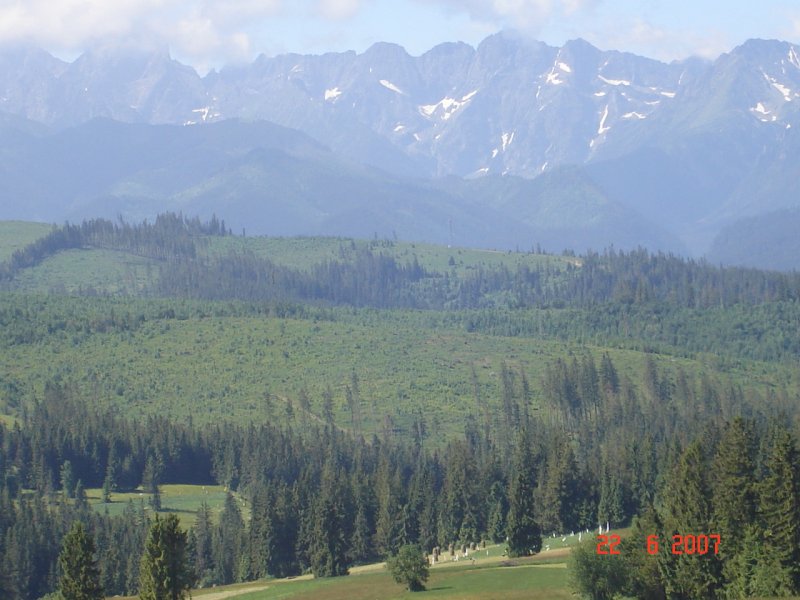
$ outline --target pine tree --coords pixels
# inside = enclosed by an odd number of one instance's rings
[[[172,513],[162,520],[157,513],[150,530],[141,561],[139,595],[140,600],[181,600],[189,596],[189,591],[194,579],[188,565],[187,544],[187,533],[180,529],[178,517]]]
[[[62,465],[60,472],[60,479],[62,490],[66,498],[72,498],[74,494],[75,481],[71,462],[67,459]]]
[[[83,524],[76,520],[62,542],[62,550],[58,559],[60,571],[59,589],[63,600],[102,600],[104,595],[100,580],[100,573],[95,560],[95,546],[92,538],[84,529]]]
[[[507,520],[508,550],[510,556],[514,557],[531,555],[539,552],[542,543],[540,529],[535,519],[534,498],[535,479],[533,457],[526,432],[523,430],[520,434],[514,456],[509,493],[509,510]]]
[[[657,556],[646,551],[648,547],[648,540],[651,535],[655,535],[660,541],[658,551],[663,553],[671,550],[664,543],[663,528],[657,513],[651,505],[647,505],[641,516],[634,518],[631,535],[622,541],[621,550],[626,572],[626,596],[644,600],[662,600],[666,597],[663,583],[660,576]]]
[[[773,448],[767,462],[768,473],[761,485],[760,511],[765,531],[764,535],[767,552],[775,557],[776,561],[775,565],[785,572],[785,578],[792,582],[792,592],[796,593],[800,588],[800,459],[794,438],[786,429],[777,433]]]
[[[83,484],[82,480],[79,479],[76,484],[74,494],[75,502],[75,506],[76,510],[80,511],[84,511],[89,509],[88,499]]]
[[[195,523],[192,532],[194,540],[194,556],[193,560],[194,566],[194,571],[199,581],[203,583],[210,579],[210,573],[213,567],[212,556],[212,518],[210,509],[205,500],[198,511]]]
[[[111,503],[111,491],[112,485],[111,480],[108,475],[104,479],[104,480],[101,492],[101,499],[104,504]]]
[[[321,485],[314,513],[313,538],[313,546],[311,550],[311,567],[315,577],[330,577],[347,575],[349,566],[347,542],[346,521],[350,517],[345,514],[344,495],[343,487],[337,483],[342,479],[330,462],[324,467]]]
[[[694,442],[685,451],[673,471],[665,489],[664,507],[665,513],[663,520],[665,536],[661,538],[663,542],[671,544],[673,535],[708,535],[712,530],[711,490],[707,480],[708,467],[704,459],[699,442]],[[700,598],[714,598],[720,586],[720,562],[713,553],[702,555],[676,555],[662,552],[659,556],[659,568],[669,598],[692,600]]]
[[[366,563],[373,554],[371,550],[370,529],[367,517],[367,509],[363,498],[361,494],[356,497],[357,504],[355,520],[353,526],[353,533],[351,537],[349,555],[353,563]]]
[[[725,572],[730,579],[729,566],[733,564],[730,560],[738,554],[743,547],[744,533],[755,520],[756,514],[757,496],[755,486],[754,440],[748,426],[743,419],[737,418],[726,426],[721,438],[713,464],[714,484],[713,498],[714,518],[714,532],[719,534],[724,543],[721,547],[719,556],[726,565]]]
[[[227,493],[223,509],[220,516],[219,523],[214,532],[212,544],[213,563],[215,568],[214,579],[216,583],[228,584],[235,581],[240,556],[244,543],[244,526],[240,511],[233,494]]]

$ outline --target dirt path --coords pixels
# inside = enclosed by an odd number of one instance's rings
[[[193,594],[193,598],[197,598],[199,600],[223,600],[244,594],[266,590],[271,586],[268,585],[260,585],[262,586],[257,586],[217,592],[213,592],[208,594]]]

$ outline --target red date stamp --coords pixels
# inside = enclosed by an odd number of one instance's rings
[[[621,542],[620,536],[616,534],[607,535],[607,534],[597,535],[598,543],[596,549],[596,553],[599,555],[619,555],[620,553],[618,547]]]
[[[671,555],[695,555],[718,554],[721,543],[721,534],[688,534],[684,535],[676,534],[672,536]],[[616,534],[603,534],[597,536],[598,541],[595,552],[599,555],[620,555],[619,546],[621,542],[620,536]],[[649,535],[647,539],[646,550],[649,555],[656,555],[660,551],[659,539],[657,535]]]

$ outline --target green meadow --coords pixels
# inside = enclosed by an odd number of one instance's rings
[[[489,268],[503,266],[513,270],[522,265],[532,268],[548,266],[555,269],[562,269],[570,262],[574,264],[578,259],[559,256],[530,253],[451,247],[418,242],[395,242],[354,240],[347,238],[317,237],[247,237],[208,237],[205,251],[210,256],[224,255],[230,252],[251,252],[260,257],[269,259],[277,264],[300,269],[310,269],[313,265],[330,260],[347,260],[353,257],[358,249],[367,248],[394,258],[402,263],[412,262],[416,259],[423,268],[440,272],[454,271],[459,274],[482,267]]]
[[[0,262],[4,262],[10,258],[14,252],[35,241],[45,235],[52,229],[52,225],[43,223],[14,221],[0,221]]]
[[[194,525],[197,513],[204,502],[208,505],[213,515],[218,515],[222,511],[227,493],[222,486],[214,485],[201,486],[197,485],[166,484],[159,486],[161,494],[161,514],[176,514],[180,519],[182,527],[188,528]],[[121,515],[130,503],[143,503],[146,512],[151,512],[148,502],[150,496],[139,490],[111,492],[111,501],[107,503],[102,503],[102,491],[98,488],[88,488],[86,492],[90,506],[99,513],[107,513],[111,516]],[[237,498],[240,503],[243,501]]]

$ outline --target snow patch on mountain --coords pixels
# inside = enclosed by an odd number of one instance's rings
[[[460,108],[469,102],[477,92],[477,89],[461,97],[460,101],[453,98],[446,97],[435,104],[427,105],[421,105],[417,108],[423,116],[430,118],[434,116],[438,116],[443,120],[447,120]]]
[[[642,114],[638,112],[632,111],[634,112],[629,112],[622,115],[623,120],[624,119],[646,119],[647,115]]]
[[[598,91],[600,92],[595,92],[593,95],[596,97],[603,97],[607,95],[608,94],[604,91]]]
[[[795,46],[791,46],[788,54],[789,62],[799,69],[800,69],[800,59],[797,54],[794,47]]]
[[[337,87],[335,87],[330,89],[326,89],[324,93],[324,99],[327,101],[333,101],[342,94],[341,90]]]
[[[571,74],[572,70],[570,66],[562,62],[557,62],[557,66],[563,71],[564,71]]]
[[[598,78],[602,81],[610,85],[617,86],[630,86],[631,82],[626,80],[608,79],[602,76],[603,75],[598,75]]]
[[[406,128],[406,126],[400,123],[399,123],[394,127],[393,131],[396,133],[399,133],[405,130]]]
[[[405,95],[405,93],[398,87],[386,79],[382,79],[378,81],[382,86],[398,94]]]
[[[211,113],[211,107],[206,107],[194,109],[191,111],[199,115],[202,122],[205,122],[212,118],[220,116],[218,113]]]
[[[559,73],[552,70],[547,74],[546,81],[547,84],[558,85],[565,83],[563,80],[559,79]]]
[[[675,98],[676,94],[676,92],[665,91],[661,91],[660,94],[668,98]]]
[[[765,106],[763,102],[758,102],[755,106],[750,108],[750,110],[754,115],[757,118],[762,122],[773,122],[777,120],[777,116],[771,113]]]
[[[790,89],[783,85],[777,82],[773,82],[772,85],[774,88],[781,92],[784,97],[784,100],[788,102],[792,100],[792,93]]]
[[[774,78],[761,71],[767,81],[777,90],[783,95],[785,101],[792,101],[792,91],[787,87],[779,82]]]
[[[602,136],[603,134],[610,130],[610,126],[606,128],[605,124],[609,114],[609,109],[608,105],[606,105],[602,116],[600,122],[599,127],[597,133]]]
[[[501,136],[502,150],[504,153],[507,148],[513,141],[515,132],[512,131],[510,134],[504,132]]]

